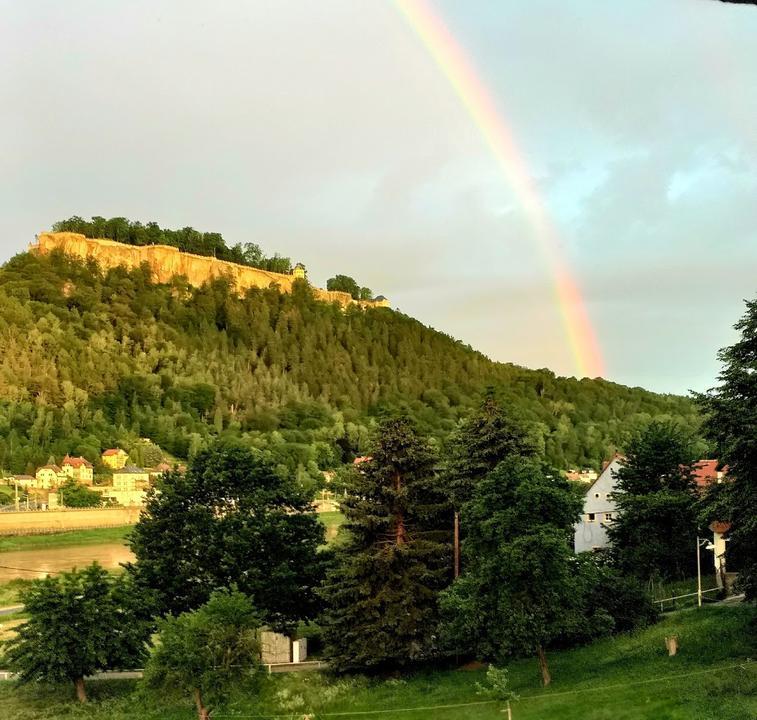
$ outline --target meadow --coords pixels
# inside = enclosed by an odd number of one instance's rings
[[[514,720],[744,720],[757,717],[757,662],[748,661],[757,655],[757,612],[752,606],[709,606],[670,614],[657,624],[640,632],[610,638],[579,648],[549,653],[553,682],[547,690],[541,688],[535,659],[519,659],[508,664],[512,688],[518,697],[510,704]],[[261,673],[248,686],[231,691],[213,713],[213,718],[344,718],[402,718],[406,720],[491,720],[504,718],[502,704],[479,694],[477,684],[485,683],[484,669],[462,669],[432,670],[401,676],[370,678],[359,676],[336,677],[319,672],[267,676]],[[0,701],[6,718],[17,720],[49,720],[56,718],[188,720],[196,716],[189,699],[179,695],[154,694],[136,681],[90,681],[91,704],[80,707],[73,702],[70,687],[16,686],[10,682],[0,684]],[[680,648],[675,658],[667,655],[663,638],[673,633],[679,636]]]

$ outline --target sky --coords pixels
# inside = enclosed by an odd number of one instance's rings
[[[470,112],[398,4],[384,0],[167,1],[0,0],[0,262],[25,249],[36,233],[73,214],[115,216],[222,233],[229,243],[253,242],[304,263],[315,285],[340,272],[388,297],[393,306],[497,359],[571,376],[580,372],[555,295],[555,277],[536,236],[534,218]],[[573,0],[436,0],[427,4],[458,44],[512,141],[545,215],[555,229],[552,251],[562,257],[597,340],[605,378],[662,392],[700,391],[715,384],[719,366],[715,353],[737,337],[732,328],[757,288],[757,8],[702,0],[631,0],[622,3]]]

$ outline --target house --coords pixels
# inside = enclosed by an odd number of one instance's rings
[[[101,457],[103,465],[111,469],[120,469],[125,467],[128,459],[128,453],[119,448],[112,448],[104,451]]]
[[[61,484],[66,481],[67,477],[60,466],[54,463],[50,463],[37,469],[35,476],[36,482],[35,487],[46,490],[57,487]]]
[[[37,479],[33,476],[22,474],[18,475],[12,476],[7,479],[8,483],[16,486],[19,488],[35,488]]]
[[[589,469],[583,469],[581,470],[574,469],[567,471],[566,478],[570,481],[589,483],[593,482],[598,478],[598,474],[596,471]]]
[[[67,454],[61,465],[62,470],[67,477],[73,479],[78,482],[85,485],[92,485],[93,481],[93,466],[89,461],[82,457],[71,457]]]
[[[145,470],[132,465],[124,467],[118,470],[113,472],[113,490],[120,492],[128,492],[146,489],[149,485],[149,473]]]
[[[706,488],[713,484],[720,484],[726,479],[728,468],[726,465],[718,470],[719,461],[714,459],[701,460],[694,464],[693,468],[694,472],[694,479],[696,483],[697,489],[701,490]]]
[[[303,263],[298,262],[295,266],[292,271],[292,275],[293,275],[295,279],[306,279],[307,275],[307,271]]]
[[[616,454],[612,460],[606,463],[602,471],[595,481],[588,488],[585,497],[580,521],[574,525],[574,549],[576,553],[587,551],[592,551],[607,547],[609,543],[606,526],[614,520],[616,513],[616,506],[610,496],[615,490],[615,474],[620,469],[622,457]]]

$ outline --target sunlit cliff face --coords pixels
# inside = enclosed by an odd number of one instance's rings
[[[104,269],[122,266],[133,269],[147,263],[156,282],[167,283],[177,276],[183,276],[190,285],[198,287],[211,280],[222,278],[228,280],[239,294],[250,288],[267,288],[275,284],[283,292],[290,292],[297,277],[293,274],[282,274],[182,252],[175,248],[163,245],[135,246],[102,239],[92,239],[80,234],[67,232],[53,233],[44,232],[37,235],[37,242],[30,245],[30,252],[46,254],[54,250],[59,250],[82,259],[94,259]],[[348,293],[312,288],[317,299],[328,302],[338,302],[342,307],[356,302]],[[388,301],[358,301],[362,306],[388,306]]]

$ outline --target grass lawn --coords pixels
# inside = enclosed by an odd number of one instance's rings
[[[59,547],[117,542],[124,543],[126,536],[133,526],[121,526],[117,527],[75,530],[52,533],[16,536],[0,536],[0,552],[41,549]]]
[[[671,614],[655,626],[635,634],[604,640],[582,648],[548,653],[554,683],[546,692],[540,687],[538,669],[534,659],[516,660],[509,665],[512,689],[520,696],[512,705],[513,720],[745,720],[757,717],[757,662],[747,663],[746,658],[757,656],[757,609],[745,606],[711,607]],[[501,720],[504,716],[498,703],[480,704],[486,700],[477,694],[475,684],[483,680],[484,671],[427,671],[392,679],[335,678],[323,673],[303,673],[260,677],[259,686],[233,692],[213,714],[215,718],[274,716],[299,720],[310,713],[313,719],[337,717],[345,720],[376,717],[412,720]],[[189,699],[164,693],[154,694],[134,682],[89,682],[93,702],[81,709],[72,702],[72,688],[16,687],[10,683],[0,683],[0,703],[4,717],[16,720],[49,720],[56,717],[124,720],[135,717],[165,720],[188,720],[196,715]],[[677,633],[681,645],[677,656],[668,658],[664,645],[664,636]],[[466,706],[428,709],[433,706]]]

